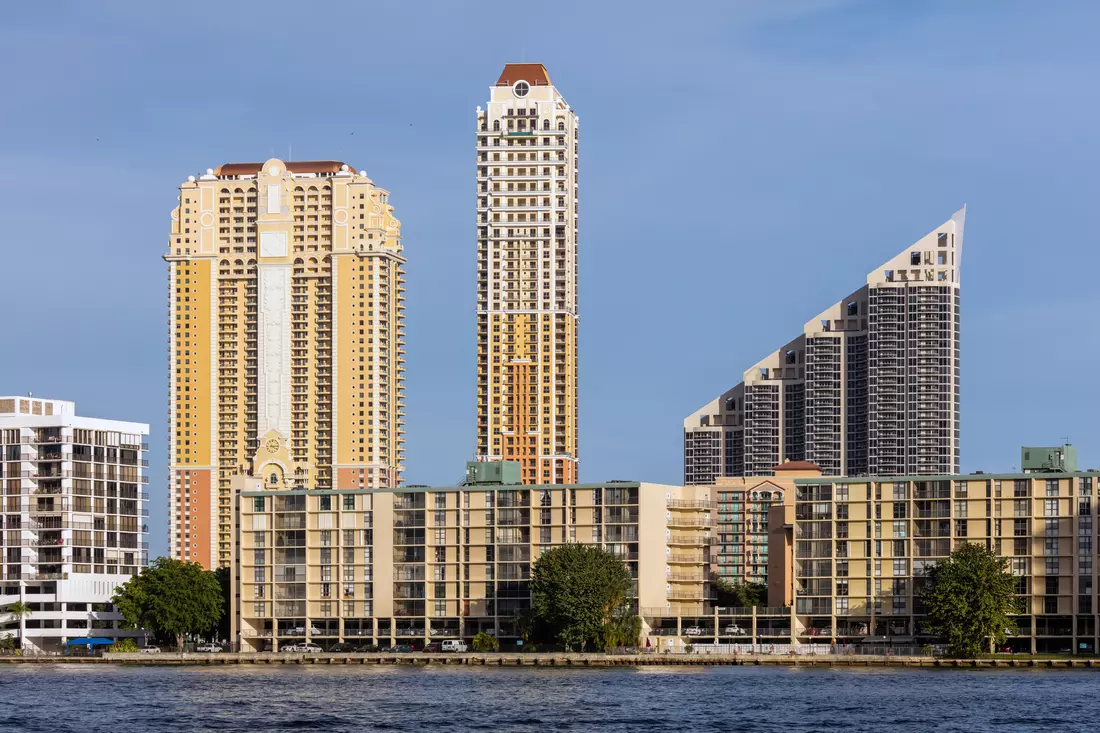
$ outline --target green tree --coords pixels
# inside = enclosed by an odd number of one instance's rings
[[[605,652],[617,647],[630,647],[637,646],[641,633],[642,619],[634,613],[629,604],[623,604],[612,616],[604,628],[604,634],[602,640]]]
[[[6,605],[5,611],[13,617],[18,623],[18,643],[14,645],[16,649],[22,649],[23,643],[23,619],[33,615],[29,604],[22,601],[16,601]]]
[[[939,562],[931,572],[921,596],[928,607],[929,629],[947,640],[952,656],[973,657],[981,654],[986,647],[991,653],[997,644],[1002,643],[1008,633],[1017,629],[1011,614],[1019,613],[1015,590],[1015,579],[1008,570],[1008,561],[980,545],[967,543],[959,547],[946,559]]]
[[[484,632],[479,632],[473,639],[472,646],[475,652],[484,653],[497,651],[499,648],[499,643],[495,636]]]
[[[184,639],[187,634],[209,633],[223,615],[223,596],[217,577],[197,563],[188,563],[161,556],[150,566],[118,588],[112,600],[124,618],[124,628],[141,629],[168,634],[175,637],[178,649],[182,652]]]
[[[218,638],[222,640],[230,639],[231,633],[230,623],[231,611],[231,594],[232,594],[230,569],[227,567],[221,567],[214,571],[220,587],[222,596],[222,615],[217,624],[217,630]]]
[[[716,599],[718,607],[729,607],[746,608],[767,605],[767,585],[760,583],[732,582],[722,578],[718,578],[713,582],[716,593]]]
[[[623,631],[629,631],[625,617],[630,615],[632,580],[623,562],[614,555],[594,546],[570,544],[544,552],[533,566],[531,582],[532,602],[531,611],[536,623],[536,635],[543,640],[564,644],[568,649],[607,646],[608,642],[624,639]]]

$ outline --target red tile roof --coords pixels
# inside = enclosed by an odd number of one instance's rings
[[[340,161],[326,160],[324,161],[294,161],[285,163],[287,170],[293,173],[332,173],[339,172],[345,164]],[[263,161],[254,163],[230,163],[224,164],[215,169],[214,176],[228,176],[251,175],[259,173],[263,167]],[[349,170],[355,171],[354,166],[349,166]]]
[[[822,471],[821,467],[813,463],[806,461],[792,461],[788,460],[783,463],[773,467],[774,471],[792,470],[805,471]]]
[[[544,65],[540,63],[522,63],[518,64],[507,64],[495,85],[500,86],[510,86],[521,80],[526,81],[533,86],[550,86],[551,82]]]

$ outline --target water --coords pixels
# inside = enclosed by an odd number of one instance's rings
[[[13,665],[0,668],[0,731],[48,732],[223,731],[538,731],[644,732],[649,731],[967,731],[1096,731],[1095,694],[1100,687],[1100,673],[1090,670],[958,670],[749,668],[662,668],[567,670],[430,667],[274,667],[191,668],[54,665]]]

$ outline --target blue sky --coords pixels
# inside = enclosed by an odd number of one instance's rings
[[[223,162],[283,157],[344,159],[391,190],[408,255],[408,481],[454,484],[475,447],[475,344],[474,113],[506,61],[541,61],[581,118],[581,478],[681,481],[681,419],[739,380],[741,371],[794,336],[803,322],[863,283],[864,274],[968,204],[963,269],[963,470],[1012,470],[1021,444],[1077,443],[1085,466],[1100,466],[1097,314],[1100,310],[1098,94],[1100,6],[1090,3],[937,2],[437,3],[242,3],[193,1],[185,3],[24,3],[5,8],[0,59],[0,309],[5,315],[0,391],[73,399],[83,414],[151,423],[150,541],[153,554],[166,550],[167,284],[163,253],[179,182]]]

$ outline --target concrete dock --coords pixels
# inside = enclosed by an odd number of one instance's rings
[[[843,655],[756,655],[660,654],[654,653],[617,655],[569,653],[177,653],[163,652],[158,654],[128,653],[108,653],[100,657],[83,658],[18,656],[0,657],[0,664],[112,664],[164,666],[301,665],[365,665],[529,667],[580,668],[671,666],[784,666],[807,667],[912,667],[937,668],[1100,668],[1100,659],[1084,658],[948,659],[922,657]]]

